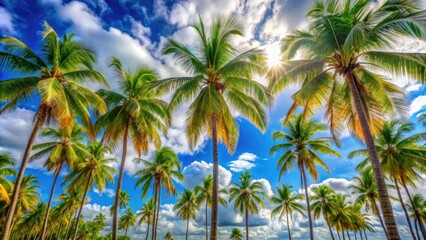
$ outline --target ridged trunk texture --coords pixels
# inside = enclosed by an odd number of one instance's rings
[[[210,240],[217,240],[217,236],[218,216],[218,148],[217,133],[216,118],[216,114],[212,112],[211,117],[212,138],[213,160],[213,187],[212,194],[211,223]]]

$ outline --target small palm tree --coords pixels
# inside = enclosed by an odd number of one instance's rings
[[[406,203],[406,206],[411,214],[411,217],[413,217],[416,231],[417,233],[417,239],[421,240],[418,228],[425,224],[426,218],[426,202],[423,197],[423,196],[419,194],[416,194],[412,196],[412,202],[410,205]]]
[[[100,213],[95,217],[94,222],[96,222],[100,229],[103,229],[104,226],[106,221],[106,216],[104,214]]]
[[[205,203],[205,213],[206,235],[206,240],[208,240],[208,208],[211,207],[212,201],[213,179],[212,175],[210,175],[202,179],[202,185],[200,186],[195,186],[194,191],[197,196],[197,202],[200,206],[204,201]],[[223,206],[227,206],[227,202],[226,201],[220,194],[225,194],[228,192],[224,189],[219,189],[218,202]]]
[[[114,69],[121,92],[116,92],[102,89],[97,92],[111,108],[108,112],[97,120],[97,126],[105,128],[104,132],[103,139],[108,140],[111,145],[115,146],[118,140],[122,139],[122,156],[116,189],[116,193],[120,192],[121,188],[127,151],[128,138],[131,138],[134,148],[140,156],[143,152],[147,152],[151,141],[158,149],[161,145],[161,141],[159,132],[166,133],[166,127],[169,123],[170,119],[166,102],[160,99],[158,92],[151,89],[149,84],[158,81],[155,72],[151,69],[144,67],[139,67],[132,71],[126,71],[119,59],[112,57],[110,66]],[[118,208],[114,207],[112,234],[112,239],[117,240]],[[119,205],[119,194],[116,194],[114,201],[114,206]]]
[[[15,226],[13,229],[13,233],[14,237],[24,239],[37,239],[42,229],[42,225],[43,219],[45,215],[46,209],[46,204],[43,202],[41,202],[28,212],[25,215]]]
[[[326,222],[332,239],[334,240],[335,239],[331,228],[330,220],[330,216],[332,215],[335,208],[335,204],[333,200],[333,195],[335,194],[334,190],[325,185],[320,185],[312,190],[313,194],[311,198],[312,203],[311,208],[314,214],[314,218],[317,219],[322,215]]]
[[[308,193],[308,186],[306,172],[316,181],[318,180],[318,172],[316,168],[316,164],[322,167],[329,173],[329,169],[317,153],[340,157],[341,155],[331,148],[330,144],[333,140],[333,138],[327,137],[313,137],[317,134],[327,129],[326,125],[317,122],[313,120],[304,121],[303,115],[299,115],[282,124],[288,132],[288,133],[278,130],[273,133],[273,137],[274,141],[281,140],[282,142],[271,147],[270,152],[272,155],[279,151],[286,151],[280,157],[276,166],[280,169],[279,178],[285,173],[292,170],[296,166],[298,167],[301,177],[301,186],[304,186],[305,194],[305,198],[307,205],[307,209],[310,231],[310,239],[313,240],[313,222],[312,222],[310,205]]]
[[[65,177],[64,182],[69,182],[68,188],[72,189],[78,186],[84,186],[83,196],[80,202],[80,206],[76,221],[76,226],[74,231],[73,240],[75,240],[77,236],[79,224],[80,219],[82,210],[85,202],[87,193],[91,189],[96,185],[100,192],[107,186],[109,182],[112,183],[115,181],[113,175],[117,172],[114,168],[110,166],[112,163],[116,162],[116,158],[106,158],[105,156],[111,153],[111,150],[107,147],[103,146],[101,142],[93,142],[88,146],[87,150],[90,154],[90,156],[82,160],[82,161],[75,165],[75,169],[71,173]]]
[[[243,240],[243,236],[241,232],[238,228],[233,228],[230,236],[230,240]]]
[[[199,205],[196,198],[197,197],[193,191],[185,189],[181,194],[181,195],[179,199],[173,208],[177,213],[178,216],[181,217],[187,221],[186,228],[186,240],[188,239],[189,220],[192,219],[190,218],[195,219],[196,214],[196,210],[200,209],[199,208]]]
[[[164,240],[174,240],[174,238],[172,234],[170,233],[172,232],[167,232],[164,238]]]
[[[125,191],[121,190],[118,197],[118,206],[119,210],[124,209],[122,208],[127,208],[129,207],[130,195]],[[114,209],[115,206],[113,204],[110,208],[110,214],[113,215]]]
[[[144,198],[147,194],[152,184],[153,186],[154,194],[154,202],[155,206],[154,211],[152,225],[152,239],[155,240],[156,238],[156,233],[158,216],[160,208],[160,201],[161,203],[160,195],[161,185],[165,186],[168,197],[173,193],[176,197],[177,192],[174,184],[172,178],[182,181],[184,176],[180,171],[181,169],[181,163],[178,158],[175,152],[169,147],[163,147],[155,153],[154,161],[150,162],[142,159],[138,159],[138,161],[143,162],[146,167],[143,169],[136,172],[135,175],[138,179],[136,183],[136,187],[142,185],[142,198]]]
[[[16,170],[12,168],[15,164],[14,160],[7,154],[5,153],[0,153],[0,201],[3,200],[1,201],[9,202],[9,198],[8,191],[9,193],[13,186],[12,183],[5,177],[17,175],[16,174]]]
[[[150,198],[144,203],[141,209],[141,210],[136,213],[136,217],[139,218],[139,225],[142,225],[143,223],[147,223],[146,234],[145,240],[148,240],[149,233],[149,229],[150,225],[152,222],[154,214],[155,203],[153,198]]]
[[[66,193],[62,193],[57,199],[59,202],[55,209],[55,211],[52,215],[53,219],[60,219],[65,218],[66,225],[65,230],[66,228],[65,237],[67,239],[69,239],[69,235],[71,234],[71,230],[72,226],[71,224],[73,217],[75,213],[79,208],[81,201],[83,197],[83,191],[76,187],[76,188],[69,189],[68,188]],[[67,217],[69,218],[67,220],[66,217]],[[59,233],[58,236],[60,236]]]
[[[267,197],[260,182],[252,182],[251,176],[249,172],[245,172],[239,176],[240,184],[232,182],[229,192],[230,192],[230,196],[229,201],[235,201],[235,210],[240,212],[240,214],[244,214],[245,216],[246,240],[250,239],[249,238],[249,229],[248,222],[249,214],[258,214],[259,210],[257,205],[264,206],[264,201],[263,203],[262,197]]]
[[[293,216],[293,211],[297,212],[303,216],[306,215],[302,212],[307,209],[298,202],[303,199],[303,194],[295,194],[294,196],[291,190],[292,186],[287,185],[283,184],[281,188],[277,187],[277,196],[273,196],[270,202],[278,206],[273,209],[271,213],[271,216],[279,215],[280,222],[284,214],[286,215],[286,221],[288,232],[289,239],[291,240],[290,223],[289,216]]]
[[[132,210],[133,209],[127,208],[126,212],[125,213],[119,220],[119,229],[121,230],[125,230],[124,238],[128,237],[127,236],[128,228],[131,226],[135,226],[136,224],[136,218]]]

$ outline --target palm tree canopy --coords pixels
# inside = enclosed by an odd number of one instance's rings
[[[213,182],[213,178],[212,175],[210,175],[202,179],[202,185],[196,186],[194,189],[195,194],[197,195],[197,199],[196,200],[198,204],[200,204],[204,201],[206,201],[208,207],[211,207],[212,199]],[[225,199],[219,194],[225,194],[228,192],[224,189],[221,189],[217,192],[219,193],[218,198],[218,203],[226,207],[227,203]]]
[[[13,185],[12,184],[6,177],[16,175],[16,171],[13,167],[15,164],[14,160],[11,158],[9,154],[5,153],[0,153],[0,200],[3,200],[7,202],[9,201],[9,197],[8,192],[12,189]]]
[[[39,191],[40,186],[38,182],[36,177],[32,175],[26,175],[28,176],[24,176],[19,193],[19,196],[15,212],[15,216],[18,217],[36,207],[40,200],[40,189]],[[11,189],[10,195],[11,194],[13,189]],[[7,208],[8,204],[6,204]]]
[[[271,215],[272,216],[278,215],[279,213],[279,219],[281,220],[283,216],[287,213],[293,218],[293,211],[297,212],[303,216],[305,216],[304,212],[302,211],[306,210],[305,206],[304,206],[299,202],[304,198],[302,194],[293,194],[291,188],[292,190],[292,186],[287,185],[283,184],[281,188],[277,187],[277,195],[272,197],[270,202],[277,206],[272,210]]]
[[[211,114],[216,113],[218,140],[225,143],[230,152],[234,152],[238,138],[238,125],[232,115],[232,110],[236,110],[262,131],[266,129],[267,119],[265,108],[271,100],[271,96],[263,85],[253,80],[253,74],[262,71],[260,51],[256,49],[251,49],[241,53],[237,51],[231,43],[231,38],[243,35],[243,24],[235,17],[219,17],[214,22],[208,34],[201,18],[198,24],[192,26],[197,36],[194,44],[195,48],[187,46],[173,39],[169,39],[163,49],[163,54],[172,54],[191,76],[187,77],[178,77],[161,80],[153,85],[162,92],[174,91],[169,106],[171,110],[186,102],[191,102],[187,113],[186,130],[191,149],[195,147],[201,134],[206,131],[211,137]]]
[[[172,232],[167,232],[164,238],[166,240],[174,240],[174,238],[172,234],[170,233]]]
[[[128,208],[123,216],[120,217],[119,222],[119,229],[126,229],[131,226],[135,226],[136,224],[136,218],[132,210],[133,209]]]
[[[232,240],[243,240],[243,236],[241,232],[238,228],[233,228],[231,233],[230,238]]]
[[[174,204],[173,210],[177,211],[177,215],[182,218],[186,220],[191,219],[189,218],[195,219],[196,213],[196,212],[199,208],[199,205],[196,200],[196,196],[194,192],[190,190],[185,189],[181,194],[180,198],[178,200],[175,205]]]
[[[426,201],[421,194],[416,194],[412,196],[412,199],[414,207],[420,213],[419,215],[423,222],[425,222],[426,220]],[[412,205],[407,203],[406,206],[409,211],[410,212],[412,213],[411,216],[412,217],[417,220],[419,220],[414,212],[416,210],[414,210]]]
[[[311,196],[311,202],[312,200],[311,208],[314,214],[314,219],[318,219],[321,215],[322,214],[324,218],[329,216],[334,210],[335,208],[335,204],[333,200],[333,195],[335,194],[334,190],[329,187],[325,185],[320,185],[312,190],[313,194]]]
[[[259,210],[258,205],[263,207],[264,203],[262,197],[266,197],[266,193],[264,191],[262,184],[259,182],[252,182],[251,175],[248,171],[244,173],[239,176],[240,183],[236,183],[232,182],[229,192],[230,194],[229,201],[235,201],[235,210],[237,210],[242,214],[247,209],[249,213],[254,214],[258,214]]]
[[[151,224],[152,222],[152,217],[154,213],[154,200],[155,199],[151,198],[144,203],[141,209],[141,210],[136,213],[136,217],[139,218],[139,224],[147,223]]]
[[[121,190],[119,194],[118,203],[118,208],[119,210],[124,208],[128,208],[129,207],[130,195],[125,191]],[[113,214],[114,206],[113,204],[110,208],[110,212],[111,216]]]
[[[373,210],[373,212],[377,214],[379,210],[376,207],[376,202],[378,199],[377,185],[376,185],[373,174],[371,169],[365,169],[360,172],[360,176],[355,176],[353,179],[354,184],[350,185],[350,189],[352,189],[352,194],[356,194],[357,196],[355,203],[356,204],[364,205],[366,211]]]

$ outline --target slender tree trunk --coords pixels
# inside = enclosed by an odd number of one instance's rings
[[[78,231],[80,217],[81,217],[82,208],[83,208],[85,202],[86,196],[87,195],[90,183],[92,180],[92,172],[90,172],[89,175],[88,179],[89,179],[86,185],[84,194],[81,202],[79,211],[77,217],[76,222],[76,226],[74,231],[73,240],[76,240]]]
[[[65,239],[68,239],[72,232],[73,222],[72,223],[74,212],[71,212],[70,215],[70,219],[67,225],[67,229],[65,233]]]
[[[150,228],[149,219],[147,225],[147,230],[145,240],[148,240],[149,234],[149,226]]]
[[[341,232],[342,234],[343,240],[345,240],[345,238],[346,240],[345,235],[343,228]]]
[[[159,215],[161,204],[161,183],[159,180],[160,184],[158,186],[158,196],[157,211],[156,215],[155,232],[155,237],[157,236],[157,232],[159,219]]]
[[[246,236],[246,240],[249,240],[249,233],[248,220],[249,216],[248,214],[248,210],[246,206],[245,213],[245,220]]]
[[[387,231],[381,216],[378,208],[377,203],[375,199],[372,199],[373,212],[375,213],[378,218],[380,223],[382,227],[386,237],[388,238],[387,235],[388,237]]]
[[[365,240],[369,240],[368,239],[365,229],[364,229],[363,233],[364,231]]]
[[[128,133],[129,129],[129,119],[127,119],[126,122],[124,134],[123,138],[123,142],[122,157],[121,161],[119,174],[115,193],[115,197],[113,213],[112,238],[113,240],[117,240],[118,224],[118,205],[120,192],[124,173],[124,169],[127,152]]]
[[[155,240],[156,234],[155,229],[155,225],[157,213],[157,209],[158,193],[158,187],[159,183],[158,179],[155,179],[154,188],[154,210],[153,215],[152,228],[151,232],[152,238],[152,240]]]
[[[359,232],[361,240],[363,240],[363,235],[361,229]]]
[[[340,234],[337,228],[336,230],[338,237],[338,239],[341,240]]]
[[[307,205],[307,212],[309,225],[310,231],[310,239],[313,240],[314,240],[313,230],[313,226],[311,214],[310,204],[308,191],[306,173],[305,175],[304,164],[302,160],[302,167],[300,171],[303,178],[303,183],[305,191],[305,197]]]
[[[184,239],[188,240],[188,236],[189,222],[189,218],[187,219],[186,230],[186,238]]]
[[[357,240],[357,232],[355,230],[354,233],[355,240]]]
[[[349,240],[351,240],[351,238],[348,230],[346,230],[347,235]]]
[[[332,240],[335,240],[332,230],[330,225],[329,220],[327,216],[324,216],[325,219],[329,230],[330,234],[332,238]]]
[[[206,198],[205,209],[205,220],[206,224],[205,222],[206,225],[205,230],[206,240],[208,240],[208,203]]]
[[[56,234],[57,239],[62,239],[61,236],[63,222],[62,220],[61,223],[59,227],[57,235]],[[49,238],[50,240],[53,234],[53,231]]]
[[[377,187],[379,198],[381,208],[387,230],[389,240],[396,240],[400,239],[395,220],[391,203],[389,197],[386,184],[380,164],[380,162],[371,131],[368,120],[367,115],[365,111],[364,105],[360,96],[358,88],[354,78],[354,74],[351,70],[350,72],[345,73],[345,79],[349,86],[354,104],[356,108],[357,113],[360,123],[365,143],[369,154],[372,167]]]
[[[410,231],[411,234],[414,240],[417,240],[411,223],[411,220],[408,213],[404,203],[403,200],[402,196],[400,191],[398,182],[396,178],[394,178],[394,182],[396,187],[397,192],[400,203],[405,215]]]
[[[50,209],[52,201],[54,194],[56,184],[58,177],[63,165],[63,162],[61,162],[57,169],[55,173],[54,180],[52,185],[49,199],[46,212],[44,219],[41,235],[41,240],[45,240],[46,236],[47,225],[49,217]]]
[[[216,117],[216,113],[212,113],[211,116],[212,139],[213,159],[213,185],[212,194],[211,223],[210,240],[217,240],[217,236],[218,216],[218,164],[219,166],[218,159],[218,147],[217,136]]]
[[[14,217],[16,207],[18,200],[20,189],[26,168],[29,161],[30,153],[32,149],[33,144],[38,132],[42,126],[45,119],[45,112],[46,106],[41,105],[38,110],[36,123],[35,124],[27,143],[27,145],[24,153],[22,162],[17,176],[15,182],[12,195],[10,201],[5,224],[3,227],[2,240],[8,240],[11,229],[12,221]]]
[[[286,212],[286,216],[287,224],[288,232],[289,240],[291,240],[290,224],[289,221],[289,214],[287,210]]]
[[[426,239],[426,232],[424,224],[422,220],[422,218],[418,210],[415,206],[408,188],[405,181],[404,177],[401,177],[401,182],[406,192],[411,205],[414,211],[416,217],[419,223],[421,233],[422,233],[424,239]]]
[[[414,220],[415,228],[417,236],[418,239],[421,240],[418,227],[418,222],[415,218]]]
[[[127,237],[128,226],[126,226],[125,231],[124,239],[125,238]]]

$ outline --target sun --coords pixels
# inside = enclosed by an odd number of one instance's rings
[[[280,45],[277,41],[273,43],[267,45],[265,50],[267,59],[267,63],[269,67],[275,67],[280,65],[281,63],[281,52]]]

